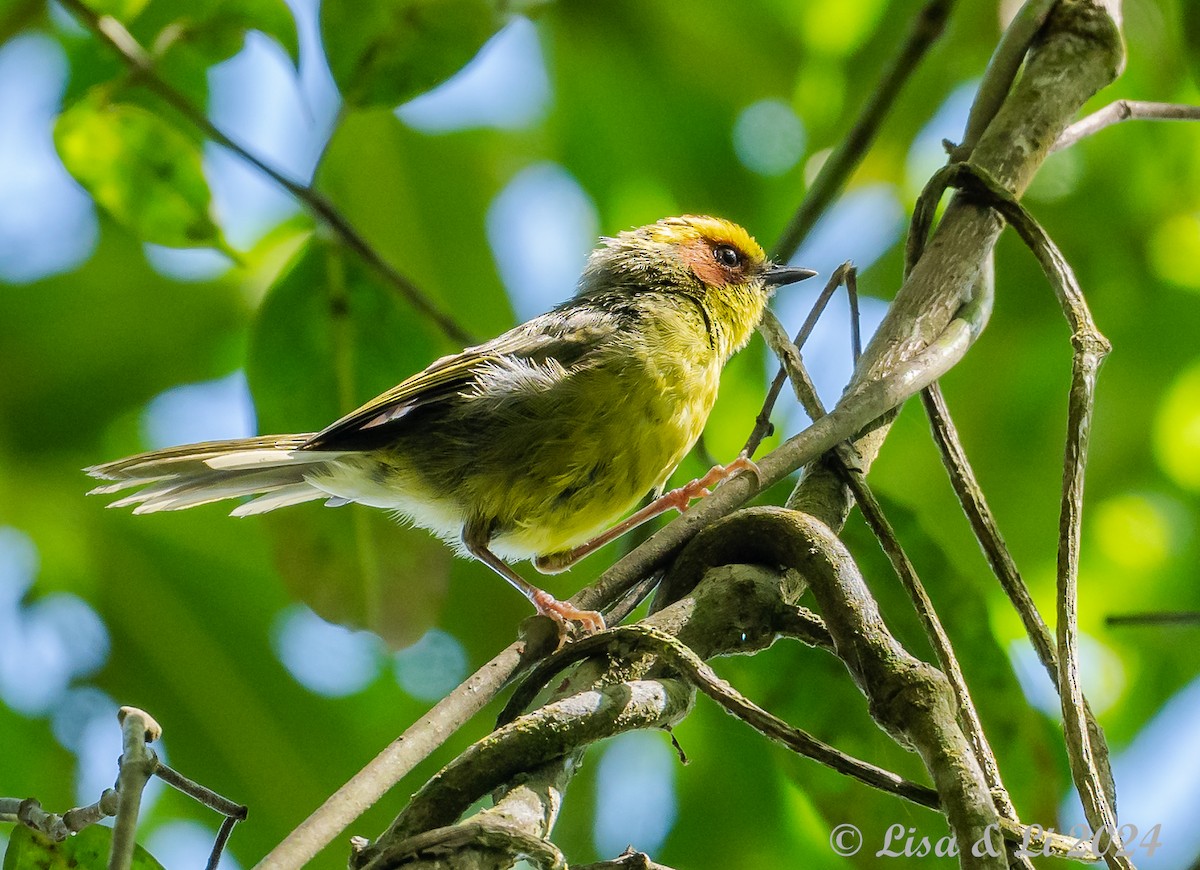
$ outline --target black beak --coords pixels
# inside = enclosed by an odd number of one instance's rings
[[[817,272],[811,269],[772,265],[762,274],[762,279],[767,286],[776,287],[801,281],[817,275]]]

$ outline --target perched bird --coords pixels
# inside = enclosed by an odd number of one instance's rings
[[[773,266],[753,238],[737,224],[707,216],[673,217],[608,238],[591,254],[573,298],[490,341],[443,358],[319,432],[199,443],[141,454],[85,469],[93,477],[114,481],[91,491],[104,494],[141,486],[109,507],[134,506],[137,514],[186,508],[223,499],[256,495],[230,512],[243,517],[319,498],[334,507],[352,502],[386,509],[434,533],[491,567],[530,599],[539,612],[591,632],[604,627],[601,615],[562,603],[522,578],[505,560],[533,558],[542,572],[557,572],[647,517],[686,503],[732,473],[754,465],[744,458],[664,497],[603,535],[603,531],[652,490],[657,494],[697,440],[716,399],[721,368],[749,340],[775,287],[813,276],[812,270]]]

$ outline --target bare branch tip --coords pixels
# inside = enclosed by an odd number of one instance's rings
[[[122,728],[126,728],[126,721],[132,718],[133,722],[140,723],[144,733],[144,742],[149,743],[158,741],[162,735],[162,728],[152,716],[143,710],[132,706],[123,706],[118,710],[117,717]]]

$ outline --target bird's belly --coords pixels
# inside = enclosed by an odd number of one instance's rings
[[[576,414],[578,424],[572,444],[564,451],[550,451],[510,484],[507,521],[500,522],[493,550],[512,559],[564,551],[595,537],[630,511],[649,491],[660,489],[700,436],[716,395],[718,372],[700,371],[683,378],[671,372],[671,383],[655,383],[655,389],[630,390],[622,399],[594,407],[590,415]],[[691,390],[680,390],[681,383],[689,383]]]

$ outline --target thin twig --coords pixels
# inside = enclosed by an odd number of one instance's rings
[[[169,785],[200,803],[227,817],[240,821],[247,818],[248,808],[218,794],[214,791],[186,777],[160,761],[156,766],[154,774]]]
[[[856,367],[863,352],[862,344],[861,321],[857,283],[857,268],[848,260],[844,265],[846,269],[845,276],[845,283],[849,305],[852,362]]]
[[[1067,437],[1059,534],[1057,635],[1059,654],[1059,685],[1067,690],[1060,693],[1069,762],[1084,810],[1095,831],[1104,826],[1114,834],[1109,848],[1102,850],[1110,868],[1132,868],[1132,863],[1122,854],[1115,809],[1099,772],[1102,765],[1107,769],[1107,759],[1101,761],[1096,758],[1104,750],[1091,740],[1083,710],[1083,694],[1079,674],[1077,617],[1079,560],[1084,480],[1098,369],[1109,345],[1099,333],[1093,332],[1072,335],[1076,353],[1072,367],[1072,382],[1069,399]]]
[[[1126,100],[1118,100],[1074,123],[1067,128],[1053,145],[1052,152],[1067,148],[1084,138],[1092,135],[1107,127],[1126,120],[1200,120],[1200,106],[1181,104]]]
[[[1127,625],[1164,625],[1179,624],[1192,625],[1200,623],[1200,611],[1176,611],[1172,612],[1152,612],[1111,615],[1106,618],[1105,623],[1110,626]]]
[[[610,607],[602,608],[605,618],[606,625],[613,626],[620,624],[655,590],[659,583],[660,577],[659,573],[654,573],[645,578]]]
[[[848,276],[855,271],[851,262],[847,261],[834,270],[824,288],[815,301],[809,313],[792,343],[798,350],[802,349],[837,288],[848,281]],[[764,438],[770,434],[773,428],[770,417],[787,377],[787,371],[781,364],[767,393],[762,407],[755,419],[754,427],[741,452],[745,456],[752,457]],[[857,294],[852,297],[852,321],[854,325],[852,332],[852,350],[856,359],[861,350],[861,340],[857,331]]]
[[[1003,538],[955,429],[939,385],[934,383],[922,393],[922,400],[929,418],[934,440],[939,449],[951,483],[970,525],[993,571],[1022,621],[1033,648],[1057,687],[1057,654],[1051,632],[1042,618]]]
[[[815,223],[842,189],[867,152],[900,91],[915,71],[921,60],[942,32],[954,0],[930,0],[914,18],[912,28],[899,54],[886,66],[854,126],[839,142],[821,168],[799,207],[773,249],[775,258],[785,262],[794,254]]]
[[[365,262],[375,270],[415,308],[430,319],[450,338],[462,344],[473,344],[474,338],[448,314],[442,311],[413,281],[390,265],[331,203],[311,186],[290,179],[239,144],[218,128],[183,94],[163,79],[156,70],[154,59],[121,23],[111,16],[97,13],[81,0],[62,0],[62,5],[94,34],[111,47],[136,77],[214,142],[231,151],[263,173],[301,203]]]
[[[953,488],[975,535],[994,573],[1021,619],[1031,644],[1056,690],[1061,694],[1059,682],[1059,662],[1054,638],[1042,617],[1000,533],[998,526],[966,455],[938,384],[933,384],[921,394],[930,421],[932,432]],[[1085,696],[1084,709],[1088,729],[1095,746],[1106,746],[1103,733]],[[1107,750],[1096,755],[1101,767],[1102,782],[1112,781],[1112,775],[1107,766]]]
[[[46,812],[36,798],[0,798],[0,821],[22,824],[58,842],[66,840],[70,835],[106,818],[114,816],[117,810],[118,796],[116,790],[110,788],[103,791],[99,799],[92,804],[71,809],[61,815]]]
[[[143,791],[158,762],[156,754],[148,746],[149,742],[160,738],[161,730],[155,720],[142,710],[131,707],[121,707],[117,717],[121,723],[123,751],[120,759],[117,785],[118,802],[108,866],[109,870],[129,870],[136,845],[136,830]]]
[[[205,870],[217,870],[222,854],[230,836],[239,819],[231,815],[225,817],[219,829],[209,856]]]

